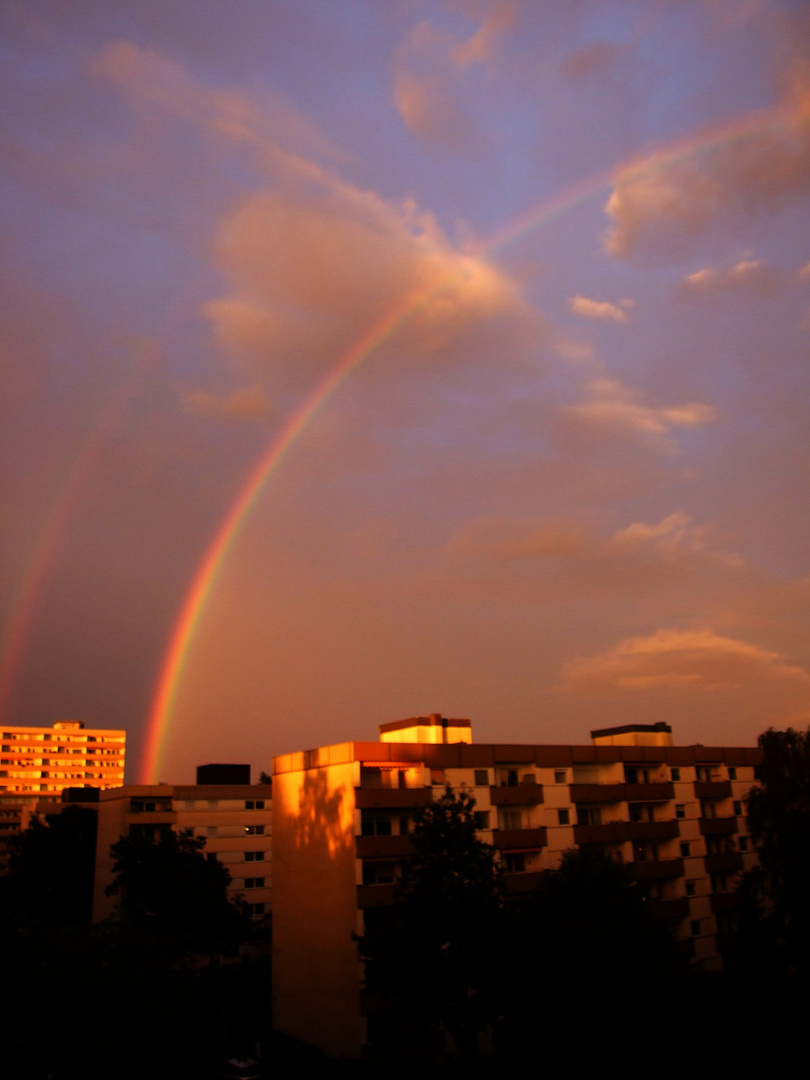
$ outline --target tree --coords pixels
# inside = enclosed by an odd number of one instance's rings
[[[597,849],[566,850],[557,869],[543,871],[536,892],[519,901],[510,912],[505,986],[504,1021],[498,1032],[498,1048],[503,1054],[527,1065],[536,1055],[538,1023],[550,1034],[544,1045],[548,1066],[564,1068],[570,1062],[571,1046],[576,1044],[578,1061],[586,1060],[592,1046],[601,1054],[616,1034],[632,1021],[635,1047],[640,1051],[648,1032],[657,1032],[661,1014],[674,1015],[685,974],[685,962],[676,954],[667,927],[655,919],[649,902],[631,876],[628,868]]]
[[[120,894],[119,913],[123,920],[151,928],[159,936],[171,942],[178,954],[206,954],[214,961],[221,952],[234,947],[245,933],[246,919],[240,907],[227,898],[230,873],[218,860],[204,858],[205,839],[164,829],[156,840],[136,835],[122,838],[111,847],[116,878],[106,891],[108,895]]]
[[[48,815],[45,823],[33,815],[26,830],[10,841],[11,855],[8,874],[2,881],[2,906],[10,918],[17,923],[48,923],[58,926],[89,924],[92,912],[97,822],[97,815],[93,810],[76,805],[69,805],[60,813]]]
[[[749,828],[759,856],[759,866],[745,875],[741,888],[743,908],[753,903],[755,923],[760,935],[760,944],[765,943],[780,967],[807,977],[810,973],[810,733],[793,730],[777,731],[771,728],[758,737],[763,759],[758,771],[759,786],[753,788],[748,797]]]
[[[502,916],[502,887],[494,849],[481,841],[476,832],[473,797],[464,791],[455,793],[448,787],[442,796],[420,812],[411,834],[413,854],[403,870],[394,907],[367,912],[367,936],[364,942],[367,987],[386,995],[399,1017],[414,1024],[425,1023],[450,1032],[464,1057],[472,1054],[476,1032],[492,1018]]]

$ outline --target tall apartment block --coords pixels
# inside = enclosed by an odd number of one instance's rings
[[[64,789],[84,786],[103,789],[120,787],[124,782],[126,731],[86,728],[81,721],[59,721],[50,728],[5,726],[0,731],[0,868],[4,869],[7,859],[5,839],[19,833],[36,801],[43,799],[57,800]]]
[[[544,870],[554,869],[567,849],[594,847],[625,863],[661,919],[666,920],[692,962],[708,970],[721,970],[723,951],[728,947],[737,875],[757,860],[747,833],[744,803],[761,756],[759,749],[674,745],[668,724],[632,725],[591,732],[591,745],[472,744],[469,720],[447,720],[435,714],[381,725],[379,742],[350,742],[277,757],[274,762],[274,1023],[278,1031],[306,1041],[331,1055],[357,1057],[368,1039],[362,1004],[363,972],[357,945],[368,909],[394,903],[394,884],[412,848],[408,833],[416,813],[448,786],[474,794],[479,835],[497,850],[508,894],[531,893]]]

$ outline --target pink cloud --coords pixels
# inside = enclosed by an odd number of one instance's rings
[[[810,674],[802,668],[789,663],[779,654],[752,643],[720,635],[709,629],[682,631],[661,629],[647,637],[626,638],[609,651],[590,657],[580,657],[564,665],[561,682],[565,688],[601,691],[620,690],[637,690],[658,687],[686,689],[708,689],[783,681],[810,681]]]

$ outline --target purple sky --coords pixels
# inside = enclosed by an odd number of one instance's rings
[[[170,722],[159,779],[190,780],[194,763],[233,759],[269,769],[272,754],[376,734],[377,723],[434,711],[471,718],[478,741],[586,742],[590,728],[631,721],[671,721],[677,741],[749,745],[766,726],[806,725],[810,717],[810,468],[810,8],[797,0],[539,0],[401,0],[128,0],[5,2],[1,13],[3,442],[0,700],[7,723],[50,724],[63,717],[127,730],[133,780],[156,686],[181,607],[203,555],[275,433],[368,329],[411,295],[430,294],[330,397],[270,478],[238,535],[194,637]]]

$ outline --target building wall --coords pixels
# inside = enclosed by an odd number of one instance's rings
[[[482,839],[494,845],[504,869],[507,893],[530,893],[544,870],[557,868],[566,849],[592,845],[627,864],[657,916],[667,921],[688,955],[706,970],[721,970],[722,943],[733,909],[733,892],[740,872],[756,862],[745,820],[744,798],[752,786],[760,752],[754,748],[675,747],[666,733],[630,741],[623,732],[590,746],[538,746],[392,742],[343,744],[279,758],[274,762],[275,828],[274,1021],[276,1028],[333,1055],[357,1056],[363,1039],[359,1000],[362,976],[352,935],[363,933],[364,910],[393,902],[395,879],[409,851],[408,820],[445,785],[474,794]]]
[[[113,862],[109,848],[122,837],[137,833],[154,836],[163,828],[189,832],[206,840],[205,853],[220,860],[231,873],[230,897],[242,896],[257,918],[270,914],[272,907],[272,788],[268,785],[131,785],[101,794],[97,806],[99,818],[94,899],[94,922],[110,916],[115,908],[116,898],[106,896],[105,891],[114,879]]]
[[[275,1030],[306,1042],[334,1056],[358,1057],[363,1039],[360,1009],[360,966],[356,938],[358,927],[354,789],[359,780],[359,765],[349,758],[346,748],[335,747],[335,764],[326,760],[309,768],[286,768],[274,777],[274,860],[276,871],[273,938],[274,1022]]]

